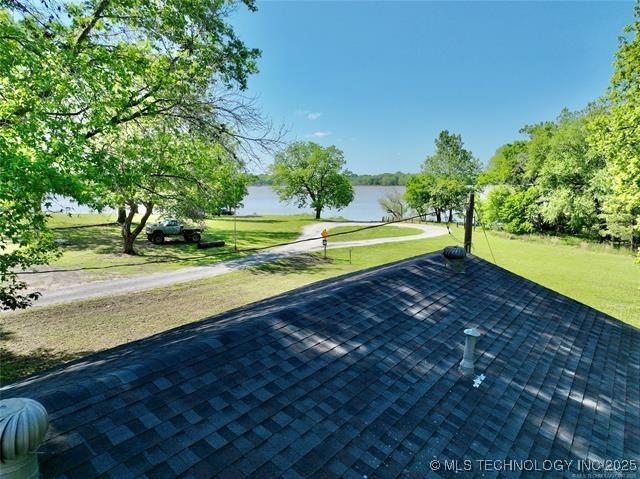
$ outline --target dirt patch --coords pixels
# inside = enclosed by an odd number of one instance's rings
[[[21,275],[19,278],[27,283],[29,291],[38,291],[44,293],[93,282],[114,279],[120,277],[112,274],[108,276],[90,271],[62,271],[46,273],[47,270],[56,269],[53,267],[45,269],[41,269],[42,273],[25,275]]]

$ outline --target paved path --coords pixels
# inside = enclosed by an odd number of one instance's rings
[[[41,289],[42,295],[40,299],[34,303],[34,307],[39,307],[87,299],[121,294],[157,288],[219,275],[232,271],[264,263],[290,255],[319,250],[323,247],[321,240],[312,240],[274,248],[242,258],[191,267],[187,267],[175,270],[93,282],[70,286],[65,288]],[[423,233],[407,236],[380,238],[355,241],[349,241],[330,243],[328,248],[356,247],[384,243],[396,242],[434,237],[448,233],[445,228],[430,225],[408,224],[397,223],[393,226],[421,229]],[[370,225],[376,223],[357,223],[347,222],[343,223],[327,222],[310,225],[304,228],[299,239],[318,237],[324,228],[328,229],[339,226],[351,226]]]

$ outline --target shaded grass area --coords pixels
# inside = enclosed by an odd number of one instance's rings
[[[326,260],[318,253],[280,259],[273,262],[207,279],[149,291],[37,309],[0,316],[0,324],[4,333],[0,338],[0,379],[5,382],[86,354],[138,339],[320,280],[438,250],[455,242],[449,235],[434,238],[353,248],[331,249]],[[630,255],[587,250],[579,247],[513,239],[490,232],[488,238],[498,265],[605,312],[635,326],[640,326],[640,268]],[[474,254],[492,262],[487,241],[481,231],[477,230],[474,236]],[[455,237],[462,238],[462,227],[451,231]],[[348,262],[350,249],[352,262]]]
[[[53,214],[50,220],[50,226],[55,229],[55,235],[63,256],[51,265],[51,269],[89,268],[88,274],[92,276],[114,276],[131,275],[177,268],[192,265],[204,264],[237,257],[234,251],[234,237],[237,237],[237,245],[239,249],[265,246],[295,240],[305,225],[316,222],[311,216],[271,216],[223,217],[205,221],[206,229],[202,236],[203,241],[223,240],[227,243],[225,247],[199,250],[195,244],[184,242],[181,237],[170,237],[165,245],[155,245],[147,241],[145,234],[141,234],[136,242],[137,256],[121,254],[122,242],[119,226],[88,227],[76,229],[59,229],[71,226],[97,224],[115,221],[116,215],[88,214],[78,214],[70,216],[62,214]],[[234,223],[237,232],[234,236]]]
[[[347,234],[343,234],[338,236],[331,236],[340,233],[349,232],[363,227],[355,225],[353,226],[340,226],[329,229],[328,232],[330,236],[329,239],[332,243],[350,241],[363,240],[379,238],[398,237],[416,235],[422,233],[422,230],[415,228],[392,226],[385,226],[366,229]]]
[[[206,279],[153,290],[35,309],[0,316],[0,326],[10,336],[6,341],[0,338],[1,358],[0,381],[5,382],[23,376],[25,371],[41,370],[51,366],[56,354],[60,354],[60,362],[64,362],[63,355],[74,357],[138,339],[320,280],[439,249],[449,243],[446,237],[352,249],[352,263],[347,249],[331,249],[326,260],[318,253],[280,259],[274,262]],[[44,349],[48,351],[47,357],[41,357],[37,352]]]

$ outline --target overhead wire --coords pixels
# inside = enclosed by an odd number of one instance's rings
[[[461,242],[456,236],[455,237],[451,231],[450,227],[451,221],[449,221],[446,223],[446,227],[449,235],[453,239],[458,243],[463,244],[462,240]]]
[[[476,208],[474,206],[474,210],[478,219],[478,223],[479,223],[482,229],[489,250],[494,264],[497,265],[497,262],[490,243],[489,240],[486,230],[479,214]]]

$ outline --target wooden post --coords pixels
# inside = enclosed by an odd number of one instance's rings
[[[236,252],[238,251],[237,246],[237,233],[236,214],[236,208],[233,209],[234,223],[234,251]]]
[[[467,253],[471,253],[472,237],[474,209],[474,192],[472,191],[469,196],[469,200],[466,213],[465,220],[464,248]]]

